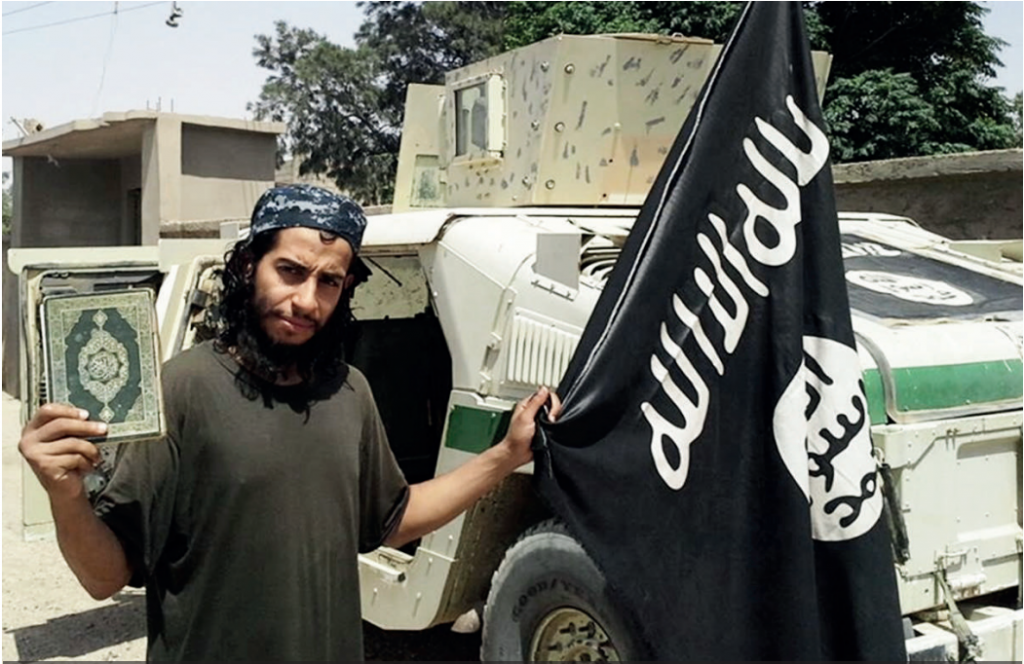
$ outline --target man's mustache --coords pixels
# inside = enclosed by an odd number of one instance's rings
[[[290,318],[305,322],[313,326],[318,330],[322,326],[313,318],[300,313],[285,314],[285,312],[276,309],[264,298],[257,298],[255,302],[255,307],[259,320],[268,315],[272,315],[284,318]]]

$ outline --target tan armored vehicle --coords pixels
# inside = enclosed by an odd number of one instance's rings
[[[349,357],[372,384],[394,450],[410,481],[419,481],[456,467],[501,438],[512,405],[539,384],[557,385],[644,198],[720,47],[708,41],[643,35],[553,38],[449,73],[444,86],[410,86],[393,214],[371,218],[363,250],[374,276],[356,294],[353,310],[358,322]],[[979,647],[987,659],[1020,660],[1022,349],[1022,264],[976,244],[951,242],[897,216],[840,213],[847,273],[874,295],[853,302],[853,319],[869,397],[873,442],[899,500],[893,527],[894,555],[910,653],[915,660],[955,658],[961,645]],[[360,558],[364,618],[385,629],[418,630],[460,619],[460,626],[482,618],[484,660],[632,660],[632,636],[603,592],[603,579],[581,548],[538,499],[527,467],[455,521],[402,550],[383,548]],[[99,289],[116,282],[156,290],[165,359],[203,336],[203,311],[217,292],[209,271],[219,264],[226,240],[165,240],[156,248],[101,253],[12,251],[12,265],[21,271],[24,330],[22,368],[26,415],[41,401],[37,303],[52,288]],[[914,263],[919,278],[909,280],[862,268],[859,258],[880,256]],[[27,493],[27,520],[44,518],[37,488]],[[829,56],[815,54],[820,90],[827,76]]]

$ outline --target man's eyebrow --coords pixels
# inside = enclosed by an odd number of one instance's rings
[[[300,269],[307,273],[311,270],[309,267],[296,259],[283,256],[277,258],[277,264],[283,264]],[[347,275],[346,271],[324,270],[319,273],[322,277],[343,281]]]
[[[281,256],[276,259],[276,263],[280,265],[284,264],[291,267],[296,267],[308,271],[309,267],[301,262],[297,260],[290,258]]]
[[[337,271],[329,270],[325,270],[320,274],[324,277],[341,281],[345,279],[347,273]]]

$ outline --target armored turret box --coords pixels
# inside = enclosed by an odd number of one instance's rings
[[[395,211],[424,207],[491,207],[551,205],[641,205],[722,47],[706,39],[642,34],[553,37],[447,73],[444,86],[409,86],[394,203]],[[813,54],[818,90],[823,92],[832,58],[825,52]]]

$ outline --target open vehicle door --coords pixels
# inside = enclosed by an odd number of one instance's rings
[[[21,425],[26,424],[49,398],[46,388],[41,316],[43,298],[54,295],[90,294],[127,289],[146,289],[151,291],[156,304],[162,362],[180,349],[183,325],[179,322],[192,308],[196,267],[223,253],[224,240],[165,240],[155,247],[18,248],[9,251],[10,269],[18,275],[19,342],[19,380],[21,388]],[[31,470],[24,463],[23,520],[25,538],[47,535],[53,528],[48,499]],[[92,498],[106,483],[115,463],[119,444],[100,446],[103,464],[85,480]]]

